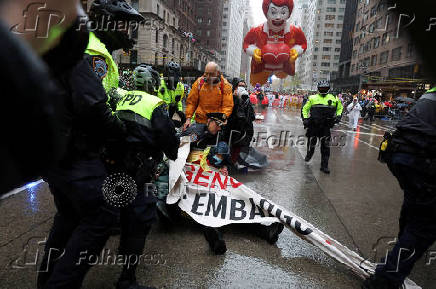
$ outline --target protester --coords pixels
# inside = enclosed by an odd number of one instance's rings
[[[233,110],[233,96],[231,84],[222,76],[218,64],[211,62],[206,65],[204,75],[195,81],[186,102],[186,122],[184,126],[184,130],[191,125],[191,122],[195,114],[195,122],[202,124],[207,123],[207,113],[214,112],[219,112],[224,113],[227,118],[230,116]]]

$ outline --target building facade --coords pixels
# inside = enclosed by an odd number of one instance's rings
[[[357,9],[353,35],[353,45],[350,75],[359,78],[359,89],[363,88],[371,90],[380,90],[385,94],[394,96],[403,93],[419,90],[422,83],[419,79],[423,77],[419,58],[418,58],[414,44],[405,33],[403,33],[401,18],[395,10],[395,6],[390,4],[385,0],[367,0],[359,2]]]
[[[356,92],[359,88],[360,80],[360,76],[351,76],[351,65],[353,48],[354,34],[354,29],[356,20],[356,16],[359,0],[349,0],[346,5],[343,28],[341,44],[341,49],[339,66],[337,74],[332,77],[332,86],[335,91],[346,92]]]
[[[127,53],[123,52],[119,52],[114,55],[115,61],[123,66],[134,66],[141,63],[152,65],[161,71],[167,62],[172,61],[180,63],[185,74],[193,76],[194,75],[199,75],[208,61],[218,61],[217,56],[218,54],[205,48],[198,39],[194,31],[187,31],[195,21],[193,16],[195,12],[190,1],[138,0],[131,0],[130,2],[134,8],[138,10],[145,18],[145,22],[140,24],[137,30],[131,32],[133,37],[137,42],[134,48]],[[180,26],[180,19],[182,19],[183,26]]]
[[[342,34],[345,10],[346,0],[314,0],[308,2],[305,15],[308,19],[304,19],[302,28],[306,35],[308,43],[308,48],[304,57],[300,61],[302,62],[298,65],[301,75],[302,87],[308,90],[316,90],[316,85],[319,80],[330,80],[332,73],[337,73],[340,58]]]
[[[243,41],[244,37],[244,20],[247,16],[246,12],[248,7],[246,0],[228,0],[224,2],[222,21],[221,55],[221,60],[220,64],[222,72],[229,78],[240,77],[240,73]]]

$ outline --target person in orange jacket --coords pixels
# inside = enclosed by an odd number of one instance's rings
[[[184,130],[190,126],[192,117],[195,115],[195,122],[203,124],[207,122],[207,113],[214,112],[220,112],[225,114],[227,118],[231,115],[233,108],[233,98],[232,85],[221,75],[219,65],[213,62],[209,62],[206,66],[204,75],[195,81],[190,92],[186,102],[186,122],[184,126]]]

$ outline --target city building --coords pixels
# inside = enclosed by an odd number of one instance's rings
[[[251,62],[251,57],[243,51],[242,47],[241,50],[241,58],[240,73],[240,77],[248,84],[246,85],[250,85]],[[248,14],[249,12],[247,8],[246,15],[243,25],[243,38],[248,33],[251,27],[250,22],[250,18]]]
[[[367,0],[365,1],[359,1],[356,13],[356,17],[353,36],[353,48],[352,53],[350,75],[359,78],[359,89],[374,90],[380,91],[384,96],[412,95],[425,89],[425,82],[420,59],[416,52],[415,45],[403,31],[402,26],[408,23],[401,22],[401,17],[395,10],[395,5],[389,5],[388,1],[384,0]]]
[[[358,90],[360,82],[360,77],[355,75],[351,77],[351,64],[353,48],[353,37],[357,11],[359,0],[349,0],[346,5],[343,28],[341,44],[341,51],[340,55],[339,68],[337,74],[334,74],[332,78],[332,87],[334,91],[343,92],[355,92]]]
[[[131,0],[130,2],[134,8],[138,10],[145,18],[145,22],[140,24],[138,29],[132,32],[133,36],[137,41],[135,46],[130,52],[119,52],[114,54],[114,60],[123,67],[127,66],[131,67],[141,63],[153,65],[157,69],[162,71],[165,64],[171,61],[181,63],[184,75],[197,76],[202,73],[204,67],[208,61],[218,61],[218,52],[211,51],[203,46],[201,41],[199,41],[195,33],[196,29],[193,25],[195,11],[191,1],[137,0]],[[178,25],[182,20],[183,26]],[[186,30],[191,28],[195,31]]]
[[[314,0],[307,3],[307,8],[302,8],[308,13],[304,13],[303,18],[302,28],[306,35],[308,44],[308,48],[304,56],[300,61],[297,67],[301,76],[302,88],[309,90],[316,90],[316,85],[319,80],[330,80],[331,74],[337,72],[340,58],[342,34],[345,10],[346,0]]]
[[[211,51],[219,56],[221,49],[222,21],[221,20],[223,16],[223,6],[225,1],[221,0],[213,0],[215,1],[207,0],[196,0],[191,2],[195,3],[196,11],[196,35],[197,39],[202,46]]]
[[[222,18],[221,60],[220,64],[222,72],[229,78],[240,77],[240,72],[242,52],[243,40],[245,35],[243,34],[244,30],[244,20],[247,16],[246,13],[248,6],[246,0],[228,0],[224,2]]]

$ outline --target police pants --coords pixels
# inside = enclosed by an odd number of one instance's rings
[[[58,170],[47,177],[57,210],[53,224],[46,243],[44,255],[38,276],[38,288],[80,288],[86,273],[91,267],[90,263],[95,263],[109,236],[110,230],[116,223],[119,215],[118,210],[111,207],[104,201],[101,187],[107,174],[100,160],[75,161],[71,170],[65,171]]]
[[[121,231],[119,249],[119,254],[124,256],[126,261],[121,275],[120,280],[135,280],[135,274],[137,266],[140,264],[145,244],[146,238],[151,229],[151,227],[156,218],[156,199],[152,193],[142,190],[141,189],[132,204],[125,208],[121,209]]]
[[[376,274],[381,275],[390,280],[394,285],[398,286],[402,284],[404,280],[411,272],[415,263],[423,256],[436,240],[436,185],[434,179],[436,176],[431,171],[431,164],[428,159],[422,158],[418,158],[410,154],[398,153],[394,153],[391,160],[388,164],[391,171],[398,180],[401,187],[404,192],[404,200],[399,221],[400,229],[398,241],[387,257],[386,263],[377,267]]]
[[[309,127],[306,136],[308,137],[307,146],[307,153],[310,158],[313,156],[318,140],[320,140],[321,154],[321,167],[328,168],[328,164],[330,156],[330,145],[331,133],[329,127],[324,126],[322,127]]]

